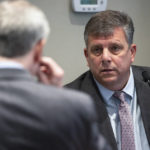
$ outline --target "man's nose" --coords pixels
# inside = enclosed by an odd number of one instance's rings
[[[110,51],[106,48],[104,48],[102,53],[101,56],[102,61],[106,62],[110,62],[111,60],[111,55]]]

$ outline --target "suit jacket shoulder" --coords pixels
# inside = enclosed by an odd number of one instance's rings
[[[32,77],[27,71],[18,69],[0,69],[0,123],[0,134],[1,132],[0,141],[0,149],[23,150],[40,150],[42,149],[47,150],[51,149],[64,150],[73,150],[75,149],[80,150],[89,149],[90,146],[91,149],[98,150],[97,144],[95,140],[99,136],[98,132],[95,132],[96,116],[93,104],[91,98],[87,95],[76,91],[56,88],[53,86],[47,86],[39,83],[35,80]]]
[[[84,92],[88,93],[88,87],[91,89],[91,87],[97,88],[97,87],[94,80],[93,79],[92,73],[89,71],[88,71],[84,73],[78,77],[78,78],[71,82],[65,85],[65,87],[71,88],[74,89],[80,90]],[[89,93],[90,95],[91,93],[92,92]]]
[[[134,78],[138,79],[140,81],[144,81],[144,79],[142,73],[146,71],[150,76],[150,67],[143,66],[139,66],[133,65],[132,68],[134,76]]]

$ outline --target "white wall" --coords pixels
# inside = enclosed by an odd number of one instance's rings
[[[83,37],[84,27],[86,23],[92,15],[92,14],[73,13],[71,6],[71,0],[29,0],[38,6],[45,12],[47,16],[50,21],[50,24],[52,31],[46,46],[44,54],[50,56],[55,59],[58,63],[65,70],[65,74],[64,83],[68,83],[74,79],[86,70],[87,70],[86,62],[83,54],[84,42]],[[150,29],[149,31],[150,23],[150,0],[108,0],[107,9],[119,10],[127,12],[133,19],[135,27],[135,32],[134,41],[137,45],[137,53],[135,63],[133,63],[137,65],[150,66],[150,50],[149,46],[150,42]]]

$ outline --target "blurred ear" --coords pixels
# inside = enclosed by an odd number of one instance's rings
[[[130,46],[131,56],[131,60],[133,63],[135,58],[136,52],[136,46],[137,45],[133,44]]]
[[[31,73],[31,74],[36,75],[37,75],[38,71],[39,73],[41,59],[42,57],[43,49],[46,42],[47,41],[43,39],[41,40],[40,40],[36,43],[32,49],[30,54],[32,55],[28,55],[31,57],[32,61],[28,63],[30,63],[28,66],[30,67],[27,67]]]
[[[41,59],[43,53],[43,49],[45,45],[46,41],[45,39],[41,39],[43,40],[39,40],[36,44],[33,49],[34,49],[34,62],[39,62]]]

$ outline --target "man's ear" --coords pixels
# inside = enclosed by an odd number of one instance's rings
[[[88,54],[88,49],[86,48],[84,48],[84,55],[86,59],[87,63],[88,68],[89,67],[89,63],[88,58],[89,57]]]
[[[39,62],[41,59],[43,51],[44,45],[45,47],[46,40],[44,39],[40,40],[36,43],[36,44],[33,49],[34,49],[34,62]]]
[[[136,52],[136,44],[132,44],[130,48],[131,52],[131,60],[133,63],[135,58]]]
[[[87,48],[84,48],[84,55],[87,60],[88,54]]]

